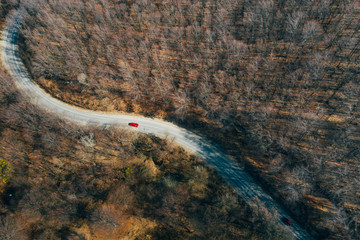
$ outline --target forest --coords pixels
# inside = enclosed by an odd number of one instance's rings
[[[216,173],[199,159],[178,146],[170,140],[164,140],[152,135],[146,135],[119,128],[97,129],[90,127],[79,127],[54,117],[30,104],[14,89],[11,78],[4,73],[0,73],[0,200],[0,240],[51,239],[115,239],[136,239],[140,240],[159,239],[288,239],[289,233],[285,227],[278,224],[273,212],[266,209],[259,201],[249,205],[239,198],[236,192],[230,189]]]
[[[8,2],[23,9],[26,15],[22,31],[22,57],[35,81],[53,96],[67,103],[94,110],[128,112],[165,119],[212,139],[239,162],[275,198],[314,236],[320,239],[359,239],[360,209],[359,147],[360,135],[359,121],[360,103],[359,59],[360,15],[360,5],[358,0],[236,0],[166,0],[162,1],[140,0],[41,0],[21,1],[13,0]]]

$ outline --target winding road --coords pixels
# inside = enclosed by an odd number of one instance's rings
[[[18,32],[23,20],[23,15],[19,12],[15,17],[11,23],[8,23],[2,34],[1,45],[1,57],[3,64],[13,79],[17,87],[30,102],[60,117],[79,124],[91,124],[103,126],[114,125],[122,127],[127,127],[128,122],[135,122],[139,123],[139,128],[134,130],[157,135],[157,136],[170,138],[185,148],[195,153],[201,157],[216,170],[233,189],[244,199],[249,202],[257,198],[262,202],[265,207],[273,209],[277,216],[279,224],[291,231],[295,239],[314,239],[290,217],[280,205],[275,201],[240,167],[232,160],[218,149],[208,143],[202,138],[195,134],[168,122],[157,119],[153,119],[130,115],[114,114],[103,112],[91,111],[72,106],[56,99],[49,95],[32,80],[21,60],[18,48]],[[291,227],[285,226],[281,221],[281,217],[286,217],[294,223]]]

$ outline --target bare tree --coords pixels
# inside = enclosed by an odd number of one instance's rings
[[[8,240],[15,239],[27,239],[27,236],[25,231],[23,225],[16,216],[4,216],[0,218],[0,239]]]
[[[187,113],[189,105],[189,102],[188,97],[186,91],[181,90],[175,94],[175,97],[176,101],[174,102],[175,112],[176,116],[180,119],[183,120],[185,117]]]

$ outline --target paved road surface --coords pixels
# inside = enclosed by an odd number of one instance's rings
[[[278,217],[279,224],[282,224],[280,218],[284,216],[290,219],[293,223],[292,227],[282,226],[291,230],[296,239],[312,239],[307,232],[300,227],[271,197],[262,190],[250,176],[239,167],[227,156],[218,149],[209,144],[197,135],[175,125],[158,119],[153,119],[129,115],[112,114],[108,113],[91,111],[72,106],[55,99],[49,95],[37,85],[33,82],[19,56],[17,41],[18,41],[18,31],[22,21],[22,16],[19,12],[12,23],[8,23],[2,35],[1,46],[1,52],[2,62],[12,77],[16,85],[19,89],[31,102],[44,109],[61,117],[80,124],[117,125],[127,127],[128,122],[135,122],[139,123],[139,128],[134,130],[157,135],[161,137],[166,137],[174,139],[177,143],[189,150],[201,156],[207,162],[214,167],[217,171],[228,183],[232,187],[236,190],[239,195],[247,201],[251,201],[256,197],[260,199],[267,208],[272,208],[278,212]]]

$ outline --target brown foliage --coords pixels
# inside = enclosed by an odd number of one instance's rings
[[[0,158],[6,158],[13,168],[13,172],[9,181],[0,193],[0,239],[117,239],[121,238],[134,239],[194,238],[205,239],[212,237],[238,238],[242,236],[255,237],[259,239],[267,239],[266,234],[258,234],[250,230],[244,209],[249,208],[245,203],[237,201],[237,197],[211,169],[202,165],[200,161],[172,143],[154,136],[145,136],[119,129],[112,128],[105,130],[77,127],[51,117],[46,113],[31,105],[22,103],[20,98],[5,101],[6,105],[0,105],[2,118],[0,124]],[[219,204],[222,194],[232,199],[232,204],[225,207]],[[1,99],[12,92],[11,88],[0,91]],[[240,225],[229,218],[233,212],[237,212],[236,220],[243,221]],[[215,216],[204,221],[206,214]],[[4,86],[5,77],[1,79],[0,86]],[[227,232],[227,227],[231,227],[232,232]]]
[[[359,84],[358,80],[359,44],[359,2],[354,0],[344,2],[332,1],[214,1],[126,1],[122,3],[108,0],[78,1],[23,1],[29,14],[22,32],[26,39],[27,48],[24,57],[32,56],[28,66],[32,74],[45,86],[50,80],[60,91],[51,90],[64,100],[94,109],[135,111],[150,115],[156,114],[159,110],[166,111],[168,119],[183,123],[223,144],[225,148],[234,151],[240,149],[256,161],[247,163],[274,193],[296,212],[296,206],[304,203],[305,194],[323,195],[339,209],[345,208],[349,224],[348,236],[358,231],[358,223],[352,220],[359,212],[358,208],[346,207],[357,203],[354,199],[357,187],[353,188],[359,171],[357,161],[359,153]],[[277,159],[280,154],[283,163],[267,174],[273,159]],[[340,236],[336,231],[318,229],[320,234]],[[306,214],[297,214],[301,222],[312,221]],[[298,169],[305,169],[309,177],[298,176]],[[23,135],[28,139],[34,129],[30,126]],[[11,111],[15,118],[30,117]],[[350,169],[348,175],[342,176],[342,169]],[[109,103],[113,101],[113,106],[103,106],[101,102]],[[338,184],[334,179],[343,179]],[[308,206],[308,212],[312,212],[312,207]],[[314,221],[313,227],[317,228],[318,224]]]

